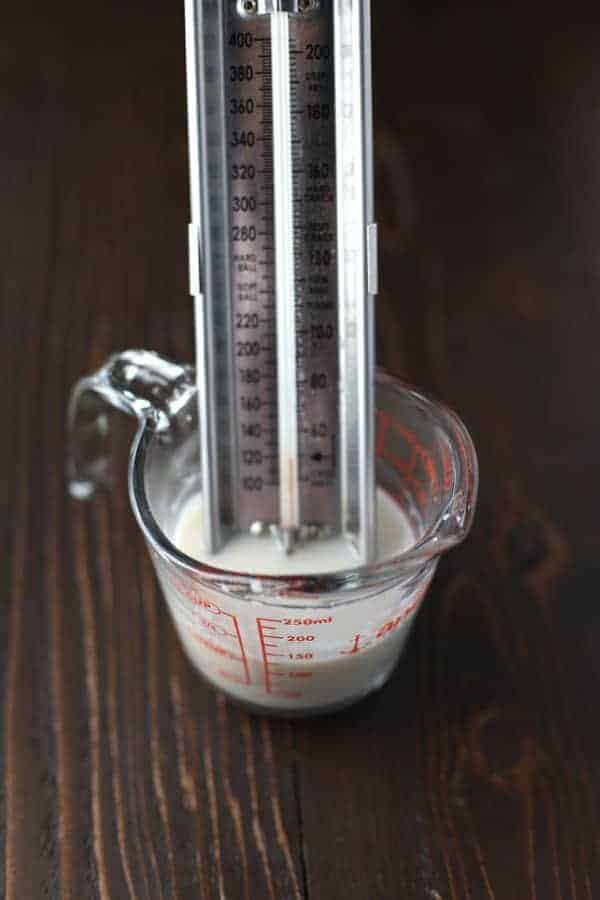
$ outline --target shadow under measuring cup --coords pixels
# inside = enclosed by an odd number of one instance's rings
[[[194,370],[142,349],[113,355],[99,371],[74,386],[69,409],[70,452],[68,478],[72,496],[87,500],[108,477],[110,466],[108,455],[109,407],[114,407],[137,417],[139,427],[130,453],[129,494],[132,508],[147,545],[177,632],[192,664],[214,687],[258,712],[294,716],[318,714],[338,710],[359,700],[384,685],[398,662],[441,556],[465,539],[474,517],[478,483],[477,455],[467,430],[456,414],[397,379],[379,371],[376,380],[376,471],[378,488],[397,504],[410,526],[414,541],[406,550],[372,565],[317,575],[252,575],[215,568],[186,555],[172,542],[183,510],[192,498],[201,493],[199,457],[199,419]]]

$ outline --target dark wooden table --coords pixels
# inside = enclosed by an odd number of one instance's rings
[[[185,360],[192,358],[192,309],[186,285],[187,178],[182,0],[25,3],[6,3],[0,34],[0,286],[2,302],[2,715],[0,826],[4,856],[0,893],[11,900],[48,897],[363,900],[591,899],[599,897],[600,641],[598,491],[600,352],[600,15],[572,24],[572,9],[555,15],[550,4],[419,4],[375,3],[379,216],[382,226],[383,293],[378,303],[379,360],[454,404],[471,428],[481,456],[482,488],[478,519],[470,541],[443,564],[408,651],[391,682],[379,695],[343,715],[304,723],[259,720],[224,702],[195,676],[178,646],[127,503],[123,470],[111,492],[84,506],[66,499],[64,406],[72,383],[116,349],[144,345]],[[131,432],[123,419],[121,456]]]

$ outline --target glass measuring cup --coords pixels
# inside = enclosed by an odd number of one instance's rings
[[[378,485],[399,503],[414,530],[415,543],[409,550],[379,564],[326,575],[260,576],[218,570],[180,553],[171,539],[184,503],[200,490],[198,402],[193,370],[144,350],[115,355],[95,374],[80,381],[73,390],[69,411],[70,438],[69,483],[73,497],[89,498],[110,472],[107,441],[110,405],[135,416],[139,425],[130,455],[129,492],[132,508],[145,539],[179,637],[193,665],[213,686],[257,711],[271,714],[306,715],[336,710],[361,699],[384,684],[397,663],[442,554],[464,540],[474,516],[478,478],[476,454],[468,432],[455,414],[389,375],[378,372],[376,387],[377,426],[376,463]]]

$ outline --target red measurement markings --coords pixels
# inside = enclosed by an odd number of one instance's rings
[[[242,659],[245,676],[245,684],[249,685],[251,682],[250,672],[246,654],[237,617],[231,616],[235,630],[238,643]]]
[[[350,649],[340,651],[340,655],[353,655],[361,652],[371,646],[374,641],[379,641],[395,631],[417,610],[426,595],[431,579],[429,579],[424,587],[419,592],[410,604],[403,609],[401,613],[378,627],[374,635],[371,639],[363,634],[357,634],[353,636]]]
[[[419,598],[412,603],[398,616],[380,626],[375,634],[375,638],[378,640],[386,636],[399,628],[402,623],[413,613],[419,604]]]
[[[443,473],[443,488],[446,493],[450,492],[452,489],[454,481],[454,469],[451,456],[446,446],[442,444],[441,446]]]
[[[301,691],[288,691],[281,688],[285,679],[311,679],[314,673],[308,671],[300,671],[296,672],[288,667],[282,668],[285,660],[295,659],[298,655],[284,652],[291,643],[294,647],[299,637],[311,637],[313,641],[315,636],[285,634],[281,633],[286,621],[281,619],[257,618],[256,621],[263,660],[265,687],[267,693],[291,699],[297,699],[303,696]]]
[[[217,674],[223,678],[231,683],[246,686],[248,683],[245,678],[241,677],[236,673],[222,669],[218,669]]]
[[[209,650],[216,655],[223,657],[235,662],[242,662],[242,658],[226,648],[206,638],[202,635],[195,633],[193,635],[194,641],[202,647]]]
[[[378,458],[388,461],[392,464],[414,496],[420,509],[424,511],[430,494],[434,502],[439,502],[440,478],[433,456],[429,451],[418,439],[415,433],[402,424],[397,422],[388,413],[377,409],[377,425],[376,454]]]
[[[184,597],[196,609],[203,609],[217,615],[221,615],[222,611],[218,605],[211,600],[204,597],[195,586],[193,581],[189,580],[185,580],[164,567],[163,568],[170,584],[179,595]]]
[[[340,651],[340,655],[353,655],[360,652],[361,648],[360,644],[361,642],[361,634],[358,634],[353,637],[352,648],[349,650],[344,650]]]
[[[249,667],[243,643],[236,618],[227,614],[233,621],[235,632],[221,630],[217,633],[216,637],[225,637],[233,640],[239,653],[220,644],[196,632],[192,634],[194,641],[203,648],[220,657],[242,665],[243,675],[231,675],[230,679],[242,684],[251,685],[251,680]],[[211,629],[210,634],[215,634]]]
[[[205,597],[196,589],[194,585],[168,572],[167,576],[173,588],[190,603],[194,611],[194,624],[205,629],[214,637],[221,637],[233,642],[235,646],[235,652],[195,632],[192,633],[194,640],[207,650],[215,654],[242,665],[243,676],[229,674],[229,680],[234,680],[239,684],[251,685],[251,676],[245,648],[238,620],[236,616],[224,610],[213,601]]]

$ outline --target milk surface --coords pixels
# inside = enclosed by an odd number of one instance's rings
[[[280,575],[311,575],[337,572],[358,567],[359,562],[352,546],[341,537],[309,541],[300,545],[288,556],[279,548],[270,533],[259,536],[247,532],[234,536],[220,552],[210,555],[204,551],[201,495],[196,494],[185,504],[177,521],[172,541],[179,550],[195,559],[218,568],[249,574]],[[388,560],[410,548],[415,542],[414,533],[406,517],[396,502],[391,499],[388,494],[380,490],[377,497],[378,562]]]
[[[288,593],[283,600],[262,590],[259,581],[242,597],[225,593],[209,583],[198,582],[155,556],[154,562],[180,638],[192,663],[213,685],[236,698],[266,710],[303,713],[343,706],[381,686],[395,666],[437,564],[431,562],[418,583],[399,569],[398,583],[373,584],[360,593],[295,598]],[[253,575],[315,575],[357,568],[354,550],[341,538],[308,542],[286,557],[271,536],[237,535],[217,555],[206,554],[202,537],[202,498],[196,494],[183,506],[170,537],[173,543],[188,556],[218,568]],[[413,546],[416,538],[403,511],[385,492],[378,491],[377,510],[379,561],[389,560]]]

